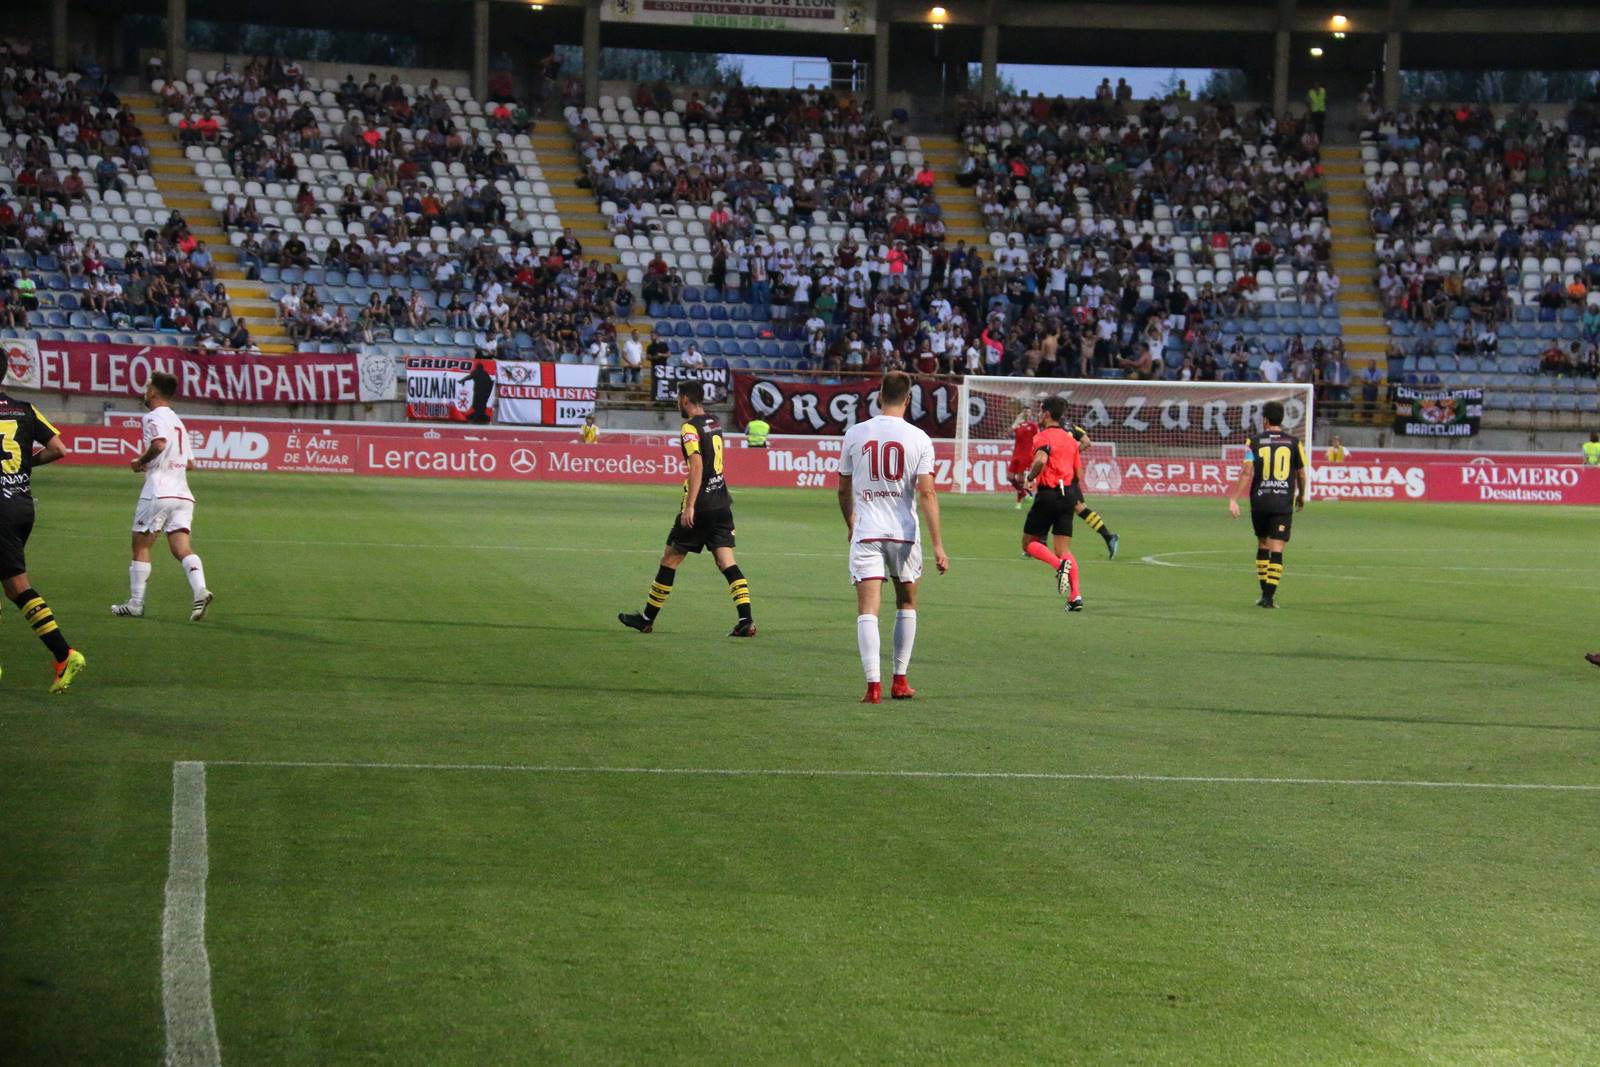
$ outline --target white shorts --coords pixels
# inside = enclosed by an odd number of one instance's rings
[[[850,577],[853,583],[871,580],[897,580],[904,583],[920,581],[923,565],[921,544],[896,541],[866,541],[852,543],[849,558]]]
[[[134,533],[169,533],[192,530],[194,501],[176,498],[141,498],[137,506],[132,528]]]

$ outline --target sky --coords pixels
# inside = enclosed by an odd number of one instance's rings
[[[1152,97],[1173,73],[1169,68],[1056,67],[1018,64],[999,64],[999,73],[1021,89],[1034,93],[1072,97],[1090,96],[1102,78],[1109,77],[1114,85],[1118,77],[1127,77],[1137,98]],[[819,81],[826,70],[826,60],[812,57],[751,55],[736,55],[729,57],[742,62],[746,84],[767,87],[790,87],[795,81],[797,62],[804,64],[800,69],[801,82]],[[1197,69],[1178,69],[1178,76],[1187,80],[1191,90],[1203,84],[1211,70]]]

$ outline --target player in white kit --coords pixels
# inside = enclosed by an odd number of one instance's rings
[[[850,537],[849,571],[858,598],[857,641],[868,686],[862,703],[881,703],[879,608],[883,582],[893,582],[897,609],[893,637],[892,699],[909,699],[915,695],[906,678],[916,634],[916,593],[922,570],[918,504],[927,523],[937,569],[943,575],[950,565],[943,548],[938,503],[932,475],[934,455],[930,437],[905,419],[912,381],[903,371],[885,374],[879,393],[880,415],[852,427],[844,437],[839,473],[838,499]]]
[[[206,583],[202,563],[191,544],[194,499],[186,478],[193,459],[187,429],[170,404],[178,388],[175,377],[155,372],[144,392],[144,403],[149,410],[142,418],[142,454],[130,464],[134,471],[146,475],[132,527],[132,562],[130,566],[130,599],[112,606],[112,613],[124,617],[143,617],[146,586],[151,572],[151,547],[165,533],[173,555],[182,564],[194,596],[190,620],[196,622],[203,620],[214,598]]]

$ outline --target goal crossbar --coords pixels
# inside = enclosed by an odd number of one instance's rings
[[[954,482],[959,492],[970,492],[974,445],[1010,445],[1018,422],[1035,418],[1044,400],[1058,395],[1067,401],[1067,423],[1080,426],[1098,446],[1109,446],[1116,454],[1130,457],[1227,459],[1239,456],[1247,439],[1262,428],[1261,409],[1275,399],[1285,407],[1284,430],[1302,439],[1309,456],[1314,422],[1314,388],[1306,383],[1177,382],[1112,379],[1028,378],[969,376],[961,380],[957,410]]]

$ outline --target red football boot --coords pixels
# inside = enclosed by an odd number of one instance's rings
[[[896,700],[914,698],[916,690],[910,687],[906,675],[895,675],[892,680],[891,691],[891,698]]]
[[[881,704],[881,682],[868,682],[866,692],[861,701],[862,703],[873,704]]]

